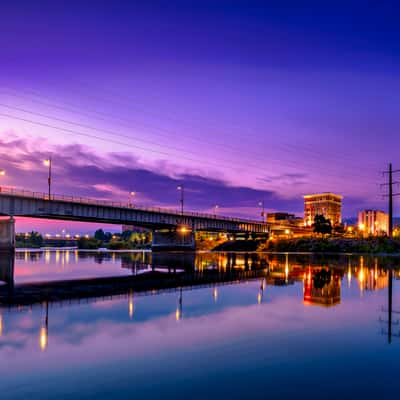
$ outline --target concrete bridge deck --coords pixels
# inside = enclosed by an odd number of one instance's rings
[[[179,226],[185,226],[194,230],[213,230],[231,232],[243,232],[266,233],[268,228],[263,222],[247,219],[230,217],[194,212],[186,212],[182,213],[176,210],[156,207],[141,207],[119,202],[61,195],[48,195],[44,193],[21,190],[5,187],[0,187],[0,215],[13,216],[21,216],[39,218],[82,221],[132,225],[150,228],[164,228]]]

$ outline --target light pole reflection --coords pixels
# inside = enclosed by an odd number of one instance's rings
[[[218,298],[218,288],[216,287],[214,287],[213,292],[213,298],[215,303],[217,302]]]
[[[182,288],[180,288],[180,292],[179,296],[178,305],[175,314],[176,321],[180,321],[181,320],[183,316],[182,307]]]
[[[46,302],[45,309],[45,317],[44,322],[43,322],[41,327],[40,332],[39,342],[41,350],[44,351],[47,349],[48,345],[48,302]]]
[[[130,291],[128,305],[129,317],[132,321],[134,313],[134,308],[133,293],[131,292]]]
[[[266,281],[264,277],[261,282],[260,288],[259,288],[257,296],[257,303],[260,304],[262,303],[263,299],[264,289],[265,291],[266,285]]]

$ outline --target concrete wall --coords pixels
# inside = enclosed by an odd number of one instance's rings
[[[15,221],[12,217],[8,219],[1,219],[0,222],[0,251],[14,251],[15,247]]]

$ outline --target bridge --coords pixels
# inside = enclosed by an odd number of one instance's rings
[[[223,232],[233,236],[242,233],[257,235],[268,235],[268,228],[265,223],[253,220],[193,212],[184,212],[163,208],[137,207],[126,203],[60,195],[50,195],[39,192],[35,192],[4,187],[0,187],[0,215],[13,217],[17,216],[37,218],[91,222],[124,225],[132,225],[152,230],[152,246],[154,250],[182,248],[195,249],[195,232],[199,231],[214,232]],[[15,233],[12,227],[3,226],[0,224],[0,231],[6,230],[5,234],[0,233],[0,241],[4,247],[13,247]],[[12,218],[9,224],[13,224]]]

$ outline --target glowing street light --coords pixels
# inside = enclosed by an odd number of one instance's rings
[[[219,208],[219,205],[215,205],[214,208],[214,216],[217,217],[217,212]]]
[[[43,165],[47,167],[48,167],[48,193],[49,201],[51,196],[51,191],[52,167],[52,158],[50,155],[49,158],[44,160],[43,161]]]
[[[133,207],[133,199],[136,194],[136,192],[132,191],[129,194],[129,207]]]
[[[265,222],[265,205],[264,200],[261,201],[257,204],[262,208],[261,215],[262,221]]]
[[[6,171],[4,169],[0,169],[0,176],[5,176],[6,175]]]
[[[178,189],[181,193],[180,200],[181,209],[181,213],[183,216],[184,210],[184,186],[183,184],[178,186],[177,187],[177,191]]]

